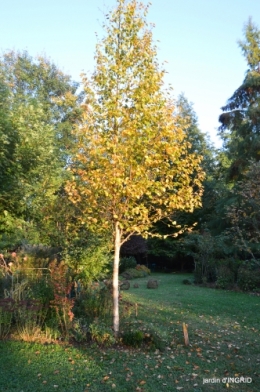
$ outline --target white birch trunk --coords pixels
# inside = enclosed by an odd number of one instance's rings
[[[113,276],[113,325],[114,333],[115,337],[118,337],[119,333],[119,285],[118,287],[119,269],[120,250],[121,244],[121,231],[119,226],[119,222],[116,222],[115,227],[115,234],[114,255]]]

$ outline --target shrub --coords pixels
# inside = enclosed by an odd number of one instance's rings
[[[145,335],[143,331],[138,330],[134,331],[130,330],[123,333],[122,334],[122,343],[128,346],[136,347],[140,347],[144,340]]]
[[[86,318],[90,321],[98,317],[105,318],[111,315],[112,309],[112,298],[110,288],[106,284],[96,282],[91,285],[86,289],[82,293],[80,298],[76,298],[73,310],[75,316],[79,318],[82,317]]]
[[[160,335],[155,331],[148,326],[133,324],[132,325],[128,324],[124,330],[121,335],[121,342],[125,345],[133,347],[148,346],[150,349],[155,350],[157,349],[161,351],[165,349],[166,345],[166,341],[162,339]]]
[[[94,322],[89,325],[89,329],[91,337],[91,339],[97,343],[99,345],[106,346],[110,346],[116,342],[112,329],[108,327],[105,323],[101,322],[97,319]]]
[[[27,294],[27,297],[31,299],[35,299],[39,300],[42,304],[48,306],[50,302],[50,301],[54,299],[54,290],[50,277],[49,273],[48,275],[42,275],[36,278],[31,278],[28,283],[29,287],[29,290]]]
[[[128,269],[121,274],[125,279],[130,280],[132,279],[145,277],[147,274],[142,270],[138,270],[134,268],[129,268],[131,269]]]
[[[151,350],[157,350],[164,351],[166,346],[166,342],[157,332],[148,330],[145,334],[144,339],[144,343],[148,345],[149,346]]]
[[[137,264],[136,259],[132,256],[128,257],[124,257],[120,259],[119,272],[122,273],[127,270],[136,268]]]
[[[239,288],[244,291],[255,291],[260,290],[260,269],[255,268],[253,265],[242,265],[239,270],[238,272],[238,276],[237,283]]]
[[[151,270],[147,267],[145,265],[141,265],[139,263],[136,267],[137,270],[140,271],[146,272],[145,273],[146,275],[150,275],[151,274]]]
[[[217,270],[217,282],[216,280],[217,287],[224,289],[226,289],[230,288],[234,285],[235,281],[235,274],[229,267],[225,265],[221,265]]]
[[[75,280],[80,280],[85,287],[95,281],[103,279],[110,273],[111,269],[111,255],[109,251],[109,247],[108,243],[105,238],[103,239],[94,236],[90,236],[87,241],[78,241],[74,240],[70,246],[62,253],[64,261],[69,268]]]
[[[87,333],[88,331],[86,323],[83,318],[82,320],[81,318],[77,319],[74,318],[72,326],[70,333],[71,337],[77,342],[79,343],[83,342],[87,340]]]
[[[214,259],[204,259],[202,258],[195,261],[194,280],[196,284],[201,284],[201,283],[205,284],[208,282],[212,282],[216,281],[216,260]]]
[[[232,250],[228,236],[222,235],[216,236],[212,236],[208,229],[204,226],[202,234],[198,234],[196,233],[190,234],[184,238],[184,246],[189,253],[187,253],[193,256],[195,265],[194,276],[195,283],[202,283],[215,282],[217,278],[216,273],[216,267],[217,267],[219,258],[228,256]]]
[[[185,279],[181,282],[186,285],[191,285],[192,283],[189,279]]]

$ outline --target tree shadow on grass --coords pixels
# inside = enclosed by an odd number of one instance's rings
[[[102,376],[103,372],[92,356],[87,354],[85,351],[72,347],[68,347],[56,344],[45,345],[12,341],[1,341],[0,346],[0,392],[11,392],[16,391],[23,392],[32,391],[36,392],[56,390],[64,392],[78,392],[87,390],[87,384],[91,384],[98,381]],[[97,390],[103,391],[102,384]]]

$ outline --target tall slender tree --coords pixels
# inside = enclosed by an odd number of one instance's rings
[[[245,78],[242,84],[234,93],[228,101],[226,105],[222,107],[223,112],[218,119],[221,123],[220,130],[220,135],[224,142],[224,147],[231,162],[229,169],[228,176],[229,180],[237,180],[241,178],[247,169],[251,160],[259,161],[260,157],[260,63],[260,31],[250,18],[245,27],[245,41],[239,41],[239,45],[245,57],[248,67]]]
[[[163,90],[163,81],[164,71],[160,70],[156,57],[156,49],[152,41],[152,34],[146,23],[147,7],[135,0],[117,0],[117,8],[109,14],[109,24],[105,26],[106,36],[96,47],[96,68],[91,78],[84,77],[85,90],[87,98],[84,107],[84,122],[77,127],[76,134],[78,142],[77,151],[70,169],[74,175],[74,180],[67,183],[67,190],[71,198],[82,210],[82,220],[86,220],[94,230],[108,230],[112,232],[114,247],[113,282],[113,302],[114,306],[113,323],[115,336],[119,331],[118,276],[120,247],[132,234],[156,234],[151,231],[155,222],[162,219],[168,224],[177,225],[171,218],[175,210],[192,210],[201,203],[203,171],[200,167],[201,157],[188,153],[189,144],[185,140],[185,121],[181,116],[175,115],[175,107],[169,92]]]

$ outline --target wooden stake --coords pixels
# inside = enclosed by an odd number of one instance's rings
[[[135,312],[136,318],[138,315],[138,305],[139,304],[135,303]]]
[[[184,342],[187,347],[189,344],[188,329],[188,325],[184,323],[183,322],[183,326]]]

